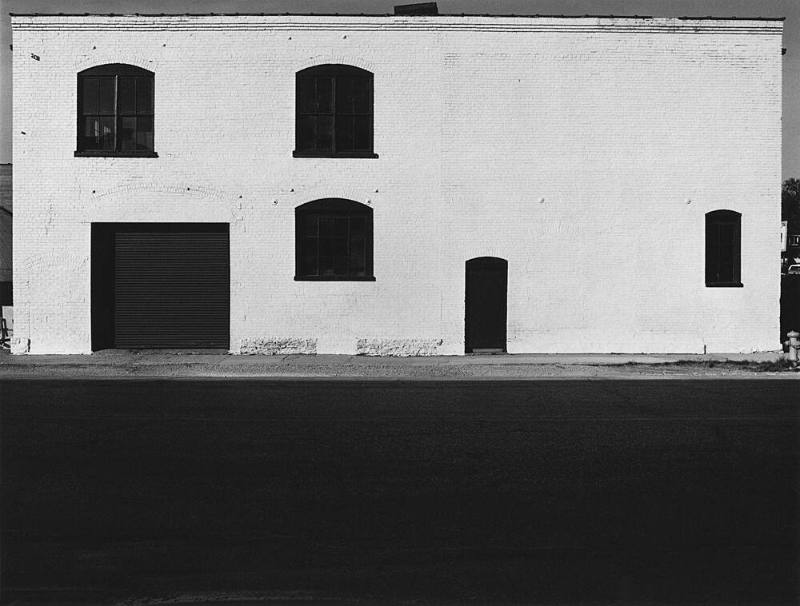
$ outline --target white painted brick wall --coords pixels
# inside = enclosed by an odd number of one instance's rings
[[[229,222],[231,226],[231,349],[238,352],[242,340],[316,339],[316,352],[355,353],[359,338],[373,344],[402,339],[438,344],[437,353],[463,354],[465,260],[490,254],[509,260],[508,349],[513,352],[704,352],[772,350],[779,348],[779,264],[781,125],[781,22],[770,21],[580,18],[378,17],[17,17],[12,18],[14,67],[14,264],[16,353],[86,352],[90,350],[90,223],[95,222]],[[293,159],[295,72],[320,63],[348,63],[374,72],[376,159]],[[155,159],[75,157],[77,71],[111,62],[136,64],[155,72]],[[294,282],[294,207],[322,197],[345,197],[374,207],[374,282]],[[704,287],[704,214],[722,207],[742,213],[742,289]]]

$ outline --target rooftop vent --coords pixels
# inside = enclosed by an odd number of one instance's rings
[[[431,15],[438,15],[438,8],[436,2],[425,2],[421,3],[394,6],[394,14],[398,16],[408,16]]]

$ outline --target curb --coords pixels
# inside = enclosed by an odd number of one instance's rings
[[[255,379],[318,380],[324,379],[389,380],[493,380],[559,379],[766,378],[791,378],[800,376],[791,370],[780,351],[753,354],[705,355],[585,354],[462,356],[391,358],[338,355],[249,356],[201,353],[104,352],[91,355],[0,355],[0,378],[16,379],[119,378]]]

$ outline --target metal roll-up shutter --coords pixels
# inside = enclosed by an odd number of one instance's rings
[[[113,232],[113,339],[115,348],[229,348],[230,289],[229,284],[229,234],[227,224],[129,224],[116,226]]]

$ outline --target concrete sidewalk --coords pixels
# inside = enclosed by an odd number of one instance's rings
[[[89,355],[35,355],[13,356],[4,351],[0,355],[0,378],[139,377],[217,377],[427,379],[529,379],[552,378],[599,378],[782,377],[800,377],[800,373],[790,370],[781,352],[742,354],[527,354],[414,357],[372,357],[322,354],[318,355],[250,356],[204,351],[120,351],[108,350]]]

